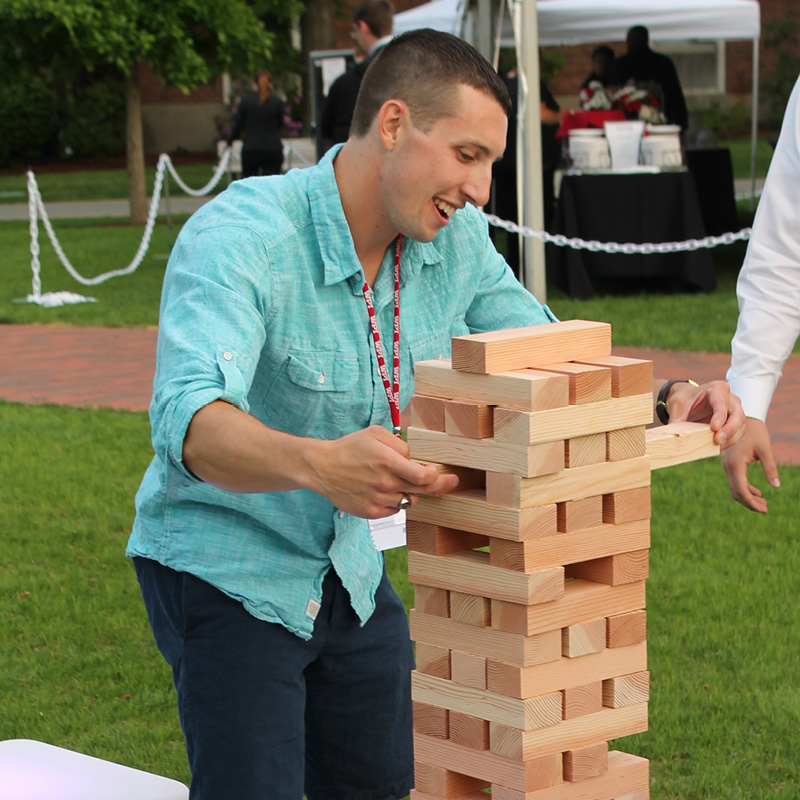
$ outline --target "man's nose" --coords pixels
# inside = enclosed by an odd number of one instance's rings
[[[475,205],[481,207],[486,205],[490,198],[492,178],[492,174],[491,163],[487,163],[486,166],[482,166],[478,169],[470,176],[470,180],[463,185],[463,190],[469,201]]]

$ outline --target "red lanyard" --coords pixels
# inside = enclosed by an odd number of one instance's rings
[[[399,437],[401,433],[399,399],[399,368],[400,346],[400,259],[402,238],[399,234],[396,241],[394,272],[394,302],[392,382],[390,382],[381,342],[380,334],[370,288],[366,280],[363,286],[363,294],[367,306],[376,355],[380,374],[383,381],[386,394],[389,403],[394,434]]]

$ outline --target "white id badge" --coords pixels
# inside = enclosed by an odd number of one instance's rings
[[[406,511],[403,509],[389,517],[367,520],[376,549],[382,551],[406,545]]]

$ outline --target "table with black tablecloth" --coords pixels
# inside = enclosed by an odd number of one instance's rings
[[[698,199],[707,234],[716,235],[738,231],[739,223],[735,199],[734,180],[731,155],[729,148],[716,147],[714,148],[687,148],[685,152],[686,165],[694,177]]]
[[[704,237],[706,233],[692,174],[684,170],[658,172],[565,174],[562,179],[553,232],[586,240],[623,243],[652,243],[675,242]],[[709,293],[716,288],[716,279],[712,259],[707,249],[661,254],[613,254],[549,245],[547,253],[547,276],[549,282],[573,297],[587,299],[594,295],[593,279],[624,281],[627,286],[639,285],[671,292],[698,289]]]

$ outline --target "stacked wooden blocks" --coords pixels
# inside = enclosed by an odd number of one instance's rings
[[[417,668],[412,676],[416,772],[413,800],[491,798],[507,800],[641,800],[649,797],[648,760],[608,749],[609,740],[647,730],[648,674],[645,635],[645,588],[650,540],[650,457],[646,454],[645,425],[652,421],[652,363],[611,356],[611,327],[603,323],[572,321],[454,338],[452,359],[417,363],[408,437],[412,457],[458,473],[462,481],[455,494],[421,498],[408,517],[409,578],[415,585],[415,606],[411,613],[411,633],[416,642]]]

